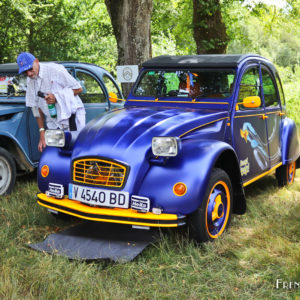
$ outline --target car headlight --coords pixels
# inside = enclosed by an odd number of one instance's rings
[[[179,138],[175,137],[153,137],[152,140],[152,151],[155,156],[159,156],[172,157],[177,155],[179,151],[181,144],[181,142]]]
[[[45,141],[47,146],[60,147],[64,147],[65,145],[65,134],[63,130],[46,130],[45,133]]]

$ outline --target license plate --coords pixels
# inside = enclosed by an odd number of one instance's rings
[[[129,192],[123,192],[107,190],[99,189],[90,187],[82,186],[71,184],[69,184],[69,199],[74,200],[93,205],[110,207],[127,208],[129,207]]]
[[[46,191],[46,195],[61,199],[64,197],[64,186],[60,184],[53,183],[49,183],[48,186],[48,190]]]

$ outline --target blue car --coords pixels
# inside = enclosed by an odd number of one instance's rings
[[[197,55],[191,56],[160,56],[145,62],[137,80],[123,108],[106,113],[88,123],[77,137],[62,131],[46,131],[47,147],[41,158],[38,170],[38,204],[47,208],[51,213],[69,215],[93,221],[126,224],[139,228],[188,226],[191,236],[200,242],[216,239],[221,236],[230,223],[232,213],[243,214],[246,210],[244,187],[274,171],[280,186],[291,184],[299,167],[299,146],[295,122],[286,116],[285,101],[279,76],[274,66],[266,59],[257,55]]]
[[[26,76],[18,74],[18,67],[16,63],[0,64],[0,195],[9,194],[12,190],[17,176],[31,172],[37,167],[40,157],[38,150],[39,133],[37,123],[32,114],[31,109],[25,106],[26,80]],[[102,113],[123,106],[123,104],[117,103],[110,103],[108,93],[112,92],[122,98],[121,92],[113,77],[107,71],[100,67],[92,64],[68,62],[62,62],[67,69],[82,85],[83,92],[80,96],[85,105],[87,122]]]

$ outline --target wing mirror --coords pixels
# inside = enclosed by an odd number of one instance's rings
[[[261,107],[261,98],[258,96],[250,96],[245,98],[244,98],[242,102],[238,102],[236,105],[236,110],[239,110],[239,105],[241,105],[241,104],[246,108],[257,108]]]
[[[113,103],[117,103],[118,100],[117,95],[116,93],[110,92],[109,93],[109,101]]]

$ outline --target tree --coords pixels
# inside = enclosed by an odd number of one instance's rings
[[[14,49],[24,45],[24,41],[23,36],[24,32],[20,29],[25,27],[24,16],[21,8],[12,0],[4,0],[0,2],[0,18],[1,22],[0,31],[0,63],[14,61],[16,60],[16,56],[18,52]]]
[[[152,0],[105,0],[105,3],[110,16],[115,36],[117,41],[118,55],[118,65],[141,65],[141,63],[152,57],[151,36],[151,32],[150,28],[151,24]],[[129,94],[131,86],[130,84],[123,84],[122,86],[125,97]]]
[[[222,19],[221,10],[220,0],[193,0],[193,19],[194,37],[197,47],[197,54],[203,54],[224,53],[226,52],[227,44],[229,40],[226,32],[226,28],[224,23]]]

